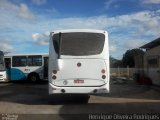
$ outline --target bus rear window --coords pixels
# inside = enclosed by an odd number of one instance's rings
[[[72,33],[61,33],[61,41],[60,48],[59,48],[57,44],[59,43],[59,34],[56,34],[53,36],[54,40],[53,42],[55,49],[60,49],[60,56],[61,55],[66,55],[77,56],[81,56],[96,55],[101,53],[103,49],[104,45],[105,37],[105,35],[100,33],[93,33],[79,32],[76,32]],[[57,50],[56,50],[54,51],[59,51]]]

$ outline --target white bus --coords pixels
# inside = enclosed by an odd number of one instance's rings
[[[35,82],[41,79],[46,80],[47,80],[48,76],[48,54],[8,54],[4,56],[5,65],[6,69],[7,77],[9,81],[15,81],[26,80],[30,80],[31,82]]]
[[[109,58],[108,39],[108,35],[106,31],[101,30],[79,29],[71,29],[69,30],[63,30],[55,31],[50,33],[49,56],[49,94],[60,93],[64,93],[87,94],[91,94],[108,93],[109,91],[109,78],[110,80],[109,73]]]
[[[6,73],[4,65],[4,54],[1,50],[0,52],[0,82],[3,82],[7,80]]]

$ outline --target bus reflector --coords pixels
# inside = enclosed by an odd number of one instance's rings
[[[53,70],[53,73],[56,74],[57,72],[57,70]]]
[[[77,67],[80,67],[81,65],[81,63],[77,63]]]
[[[105,71],[104,68],[103,70],[102,68],[101,73],[103,73],[104,75]]]
[[[54,75],[53,74],[52,79],[55,79],[58,78]]]

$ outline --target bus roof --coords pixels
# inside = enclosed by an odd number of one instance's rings
[[[107,33],[107,31],[94,29],[67,29],[63,30],[56,30],[51,33],[57,33],[62,32],[63,33],[76,32],[86,32],[99,33]]]
[[[50,54],[48,53],[29,53],[21,54],[23,53],[19,54],[14,54],[10,53],[5,55],[3,55],[7,57],[8,56],[23,56],[36,55],[41,55],[48,56]]]

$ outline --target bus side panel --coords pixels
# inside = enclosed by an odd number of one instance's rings
[[[20,69],[14,68],[10,68],[8,69],[7,70],[7,74],[11,75],[10,76],[10,80],[12,81],[13,80],[26,80],[27,77],[26,76]]]
[[[10,75],[11,73],[11,80],[26,80],[29,74],[33,73],[33,72],[38,74],[41,80],[42,78],[43,80],[43,67],[41,66],[34,66],[32,67],[12,67],[10,73],[11,71]]]

